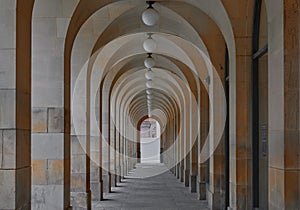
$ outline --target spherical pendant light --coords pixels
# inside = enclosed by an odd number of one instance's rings
[[[152,90],[146,90],[147,95],[148,94],[152,94]]]
[[[150,53],[149,56],[145,59],[144,63],[145,67],[149,69],[149,68],[153,68],[155,65],[155,61],[152,57]]]
[[[148,3],[149,5],[147,9],[142,13],[142,20],[145,25],[149,26],[153,26],[158,22],[159,18],[159,14],[152,6],[152,5],[154,2],[149,1]]]
[[[155,76],[153,71],[150,69],[145,73],[145,78],[149,80],[152,80],[154,77]]]
[[[154,82],[152,80],[148,80],[146,83],[146,87],[149,88],[153,88],[154,86]]]
[[[153,40],[151,36],[150,36],[144,41],[143,46],[144,50],[149,53],[150,53],[154,52],[157,46],[157,43]]]

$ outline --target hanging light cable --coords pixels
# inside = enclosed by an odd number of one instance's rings
[[[147,1],[146,3],[148,4],[148,8],[142,13],[142,20],[145,25],[149,26],[153,26],[158,22],[159,18],[160,15],[159,15],[158,11],[154,9],[152,5],[156,2],[152,1]]]

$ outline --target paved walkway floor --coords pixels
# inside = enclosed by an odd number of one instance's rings
[[[112,189],[113,192],[105,195],[105,201],[93,202],[92,210],[97,210],[167,210],[208,210],[206,201],[201,201],[197,200],[197,193],[190,193],[187,187],[184,187],[183,183],[179,182],[172,173],[168,171],[162,174],[144,179],[136,178],[137,177],[144,176],[147,172],[158,171],[166,167],[162,164],[157,164],[153,165],[149,164],[138,164],[126,179],[116,187]]]

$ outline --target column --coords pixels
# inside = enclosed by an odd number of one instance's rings
[[[202,150],[205,142],[207,139],[207,137],[209,129],[209,115],[208,117],[209,110],[209,106],[208,95],[205,88],[201,82],[200,87],[200,136],[198,139],[198,150],[199,154],[198,159],[199,164],[198,167],[198,191],[197,189],[198,195],[198,199],[201,200],[206,200],[206,184],[208,181],[208,172],[207,174],[208,168],[208,160],[204,159],[206,160],[201,159],[201,152],[206,152]],[[205,158],[207,157],[202,157]]]
[[[0,79],[0,169],[0,209],[30,209],[31,195],[31,159],[30,155],[31,139],[30,133],[31,125],[31,77],[30,79],[31,71],[31,10],[33,5],[33,1],[23,2],[16,5],[16,1],[7,1],[1,2],[0,15],[0,26],[1,30],[0,49],[0,70],[1,74]]]
[[[299,12],[300,6],[298,1],[284,0],[282,5],[276,5],[271,12],[269,8],[273,5],[267,5],[270,13],[269,26],[269,82],[269,175],[269,208],[274,210],[285,209],[299,209],[300,203],[300,161],[299,156],[300,152],[299,131],[299,75]]]

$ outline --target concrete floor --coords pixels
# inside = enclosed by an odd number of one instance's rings
[[[96,210],[141,210],[139,209],[148,210],[207,210],[207,202],[197,200],[197,193],[190,193],[188,188],[184,187],[183,183],[180,183],[171,172],[167,171],[160,175],[144,179],[138,178],[154,171],[166,170],[166,167],[162,164],[138,164],[135,170],[133,170],[127,178],[117,187],[112,189],[114,193],[106,194],[105,197],[105,201],[93,202],[93,209]]]

